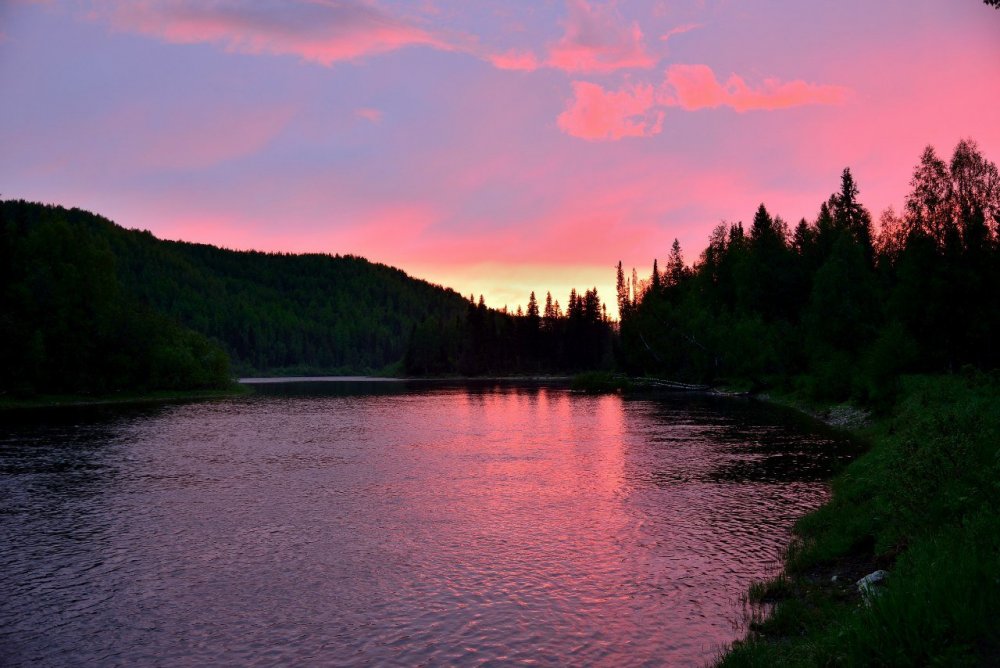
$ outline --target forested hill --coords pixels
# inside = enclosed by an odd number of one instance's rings
[[[166,386],[172,383],[148,377],[141,383],[134,378],[101,379],[97,367],[125,354],[137,365],[151,352],[137,349],[136,337],[196,341],[208,351],[215,340],[229,356],[237,374],[279,370],[372,373],[402,360],[414,326],[430,317],[441,319],[464,316],[468,302],[454,291],[409,277],[399,270],[352,256],[304,255],[230,251],[207,245],[159,240],[148,232],[127,229],[85,211],[18,201],[2,201],[0,207],[0,293],[4,302],[0,331],[4,339],[2,386],[31,386],[49,391],[80,391],[85,385]],[[68,373],[78,379],[58,379]]]
[[[409,276],[400,270],[353,256],[307,255],[231,251],[207,245],[157,240],[148,233],[133,232],[121,238],[117,252],[121,276],[143,301],[187,326],[223,342],[239,372],[298,369],[316,372],[374,373],[403,359],[413,327],[431,315],[442,319],[466,313],[466,300],[454,291]]]

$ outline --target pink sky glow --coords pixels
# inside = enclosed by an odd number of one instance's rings
[[[451,0],[49,0],[0,2],[0,195],[82,207],[162,237],[273,251],[355,253],[511,309],[526,303],[529,290],[565,301],[570,288],[594,288],[611,299],[616,261],[647,275],[654,257],[664,259],[675,236],[692,262],[719,221],[749,221],[760,201],[789,222],[812,217],[850,166],[874,216],[890,205],[900,208],[913,167],[926,143],[947,155],[961,138],[975,138],[988,158],[1000,162],[1000,13],[977,0],[846,0],[840,3],[709,0],[555,0],[527,3]]]

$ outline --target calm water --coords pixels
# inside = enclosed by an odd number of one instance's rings
[[[253,397],[193,404],[0,416],[0,657],[4,665],[302,665],[464,665],[520,663],[571,665],[702,665],[740,632],[741,595],[748,583],[774,567],[796,518],[825,499],[822,480],[851,447],[780,411],[753,403],[710,399],[587,397],[552,387],[414,385],[398,383],[261,385]]]

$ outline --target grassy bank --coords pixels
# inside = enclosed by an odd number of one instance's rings
[[[167,390],[144,392],[126,392],[96,395],[37,395],[21,398],[0,396],[0,411],[33,409],[76,406],[90,406],[151,403],[219,398],[237,396],[253,391],[246,386],[234,382],[229,387],[212,389],[188,390]]]
[[[834,480],[831,501],[796,524],[796,539],[786,555],[784,572],[774,580],[754,584],[747,597],[754,615],[746,640],[738,642],[718,660],[720,666],[823,666],[1000,665],[1000,384],[994,376],[969,375],[902,378],[898,401],[888,413],[852,430],[870,443],[871,449]],[[854,582],[880,568],[889,572],[884,585],[864,601]]]

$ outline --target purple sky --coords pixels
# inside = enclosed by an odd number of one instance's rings
[[[677,236],[692,262],[719,220],[749,220],[760,201],[791,222],[813,217],[847,165],[856,173],[862,200],[876,215],[888,205],[900,206],[917,156],[928,142],[946,156],[962,137],[975,137],[988,158],[1000,161],[1000,13],[977,0],[728,1],[724,0],[482,2],[429,0],[415,2],[175,0],[0,1],[0,194],[82,207],[157,235],[240,248],[360,254],[467,293],[484,293],[491,306],[524,304],[530,288],[565,301],[570,287],[596,287],[608,299],[618,259],[645,272]]]

